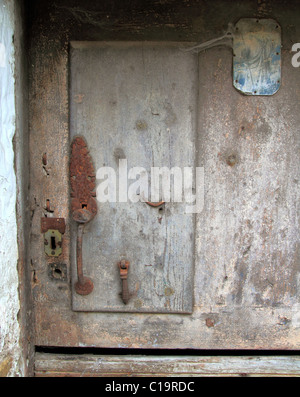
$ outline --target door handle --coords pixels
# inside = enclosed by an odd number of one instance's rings
[[[88,222],[92,219],[91,213],[87,210],[82,209],[82,213],[77,212],[76,214],[73,214],[73,219],[78,222],[77,232],[76,249],[76,253],[77,273],[78,279],[75,285],[75,290],[78,294],[83,295],[87,295],[91,293],[93,289],[93,283],[91,279],[83,275],[82,246],[83,236],[85,225]]]
[[[92,220],[97,213],[97,204],[94,198],[97,194],[93,191],[95,188],[95,174],[93,166],[86,143],[83,137],[75,137],[72,142],[71,149],[70,172],[71,195],[72,199],[71,204],[71,210],[74,221],[78,224],[77,228],[76,251],[77,275],[78,279],[75,285],[75,291],[81,295],[87,295],[91,293],[93,289],[93,281],[89,278],[83,275],[83,269],[82,246],[85,225]]]

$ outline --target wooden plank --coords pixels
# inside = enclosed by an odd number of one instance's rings
[[[182,356],[154,356],[132,355],[119,356],[105,355],[70,355],[41,353],[37,353],[35,363],[35,377],[106,377],[115,376],[124,377],[128,376],[145,377],[163,376],[170,377],[175,377],[192,376],[196,377],[227,376],[233,377],[242,376],[264,377],[287,376],[300,377],[300,356]]]
[[[83,244],[83,261],[86,274],[92,278],[94,285],[93,293],[84,298],[73,291],[72,309],[76,311],[114,312],[144,312],[191,313],[193,309],[193,291],[194,213],[185,213],[190,206],[182,196],[182,203],[175,200],[171,191],[173,166],[182,178],[174,178],[183,197],[183,173],[185,167],[190,167],[194,171],[196,111],[197,103],[197,56],[182,51],[183,43],[112,43],[92,42],[82,43],[72,42],[70,61],[70,132],[72,137],[79,135],[85,137],[94,165],[96,176],[98,213],[93,221],[86,226]],[[120,298],[121,284],[118,262],[123,259],[129,260],[130,264],[128,279],[130,298],[126,307]],[[162,183],[163,189],[156,185],[159,191],[156,199],[152,194],[154,184],[152,172],[155,166],[157,172],[164,170],[169,176]],[[76,244],[70,244],[73,248],[72,275],[75,284],[77,277],[75,254]],[[158,202],[162,200],[166,202],[162,208],[152,208],[145,204],[144,200]],[[136,186],[141,178],[147,186],[146,191]],[[107,197],[114,189],[106,187],[109,179],[115,187],[115,193]],[[70,240],[76,242],[76,230]]]

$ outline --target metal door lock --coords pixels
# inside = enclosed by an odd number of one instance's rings
[[[62,234],[57,230],[49,229],[44,235],[45,241],[44,239],[45,253],[49,256],[53,256],[58,257],[62,252]]]
[[[41,219],[41,232],[44,233],[44,250],[47,255],[53,257],[59,257],[62,253],[62,236],[65,232],[65,218],[51,218],[45,217]]]

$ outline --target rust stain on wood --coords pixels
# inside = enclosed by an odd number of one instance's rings
[[[85,209],[92,213],[94,217],[97,212],[97,205],[95,199],[96,193],[94,192],[95,186],[95,172],[86,143],[83,137],[75,137],[72,143],[72,148],[70,166],[71,197],[72,197],[71,206],[72,213]]]

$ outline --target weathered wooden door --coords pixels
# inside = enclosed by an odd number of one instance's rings
[[[31,29],[30,74],[30,134],[32,226],[31,250],[32,282],[35,318],[35,342],[37,346],[210,349],[298,349],[300,341],[299,292],[299,114],[297,107],[300,99],[299,74],[289,61],[289,51],[282,51],[282,72],[284,83],[274,96],[244,96],[234,88],[232,78],[232,49],[217,46],[199,54],[185,50],[195,42],[207,40],[219,34],[223,25],[206,4],[192,0],[184,11],[178,4],[170,15],[165,9],[171,32],[157,30],[152,16],[138,7],[132,11],[137,24],[131,32],[122,17],[117,18],[107,2],[98,9],[80,8],[66,4],[59,6],[35,6],[36,17]],[[83,275],[91,279],[94,288],[85,295],[78,293],[75,287],[78,277],[77,261],[78,225],[73,216],[72,201],[74,194],[70,169],[72,143],[77,136],[84,138],[94,169],[87,177],[97,205],[97,213],[85,226],[81,240]],[[159,194],[153,203],[166,202],[157,206],[149,205],[150,197],[143,196],[154,167],[163,167],[170,172],[170,186],[181,186],[182,200],[171,200]],[[257,11],[249,1],[226,14],[227,6],[224,1],[226,23]],[[125,304],[122,298],[123,283],[118,263],[130,261],[127,277],[129,300]],[[291,35],[289,13],[280,22],[283,31]],[[79,157],[78,176],[85,173],[80,167],[85,160]],[[65,227],[55,227],[54,217],[58,219]],[[281,7],[277,5],[274,12],[279,20]],[[80,202],[81,210],[88,210],[88,203]],[[145,23],[150,18],[152,29]]]
[[[81,311],[191,313],[193,305],[193,242],[194,214],[187,214],[183,200],[174,202],[170,189],[172,181],[167,186],[162,175],[157,174],[162,180],[164,191],[158,187],[154,207],[148,204],[152,200],[154,170],[164,171],[170,180],[172,167],[177,167],[176,182],[182,184],[184,167],[193,167],[195,155],[195,118],[197,103],[197,58],[182,51],[179,44],[103,43],[76,43],[71,43],[70,58],[70,128],[71,138],[78,136],[84,137],[94,161],[96,184],[96,199],[99,209],[96,218],[85,229],[83,256],[85,271],[93,276],[94,291],[84,298],[79,293],[73,293],[73,309]],[[121,280],[118,264],[122,260],[129,261],[128,286],[130,297],[128,304],[124,304],[119,294]],[[72,267],[72,278],[76,280],[76,266]],[[155,206],[166,199],[166,204]],[[71,240],[76,242],[76,235]]]

